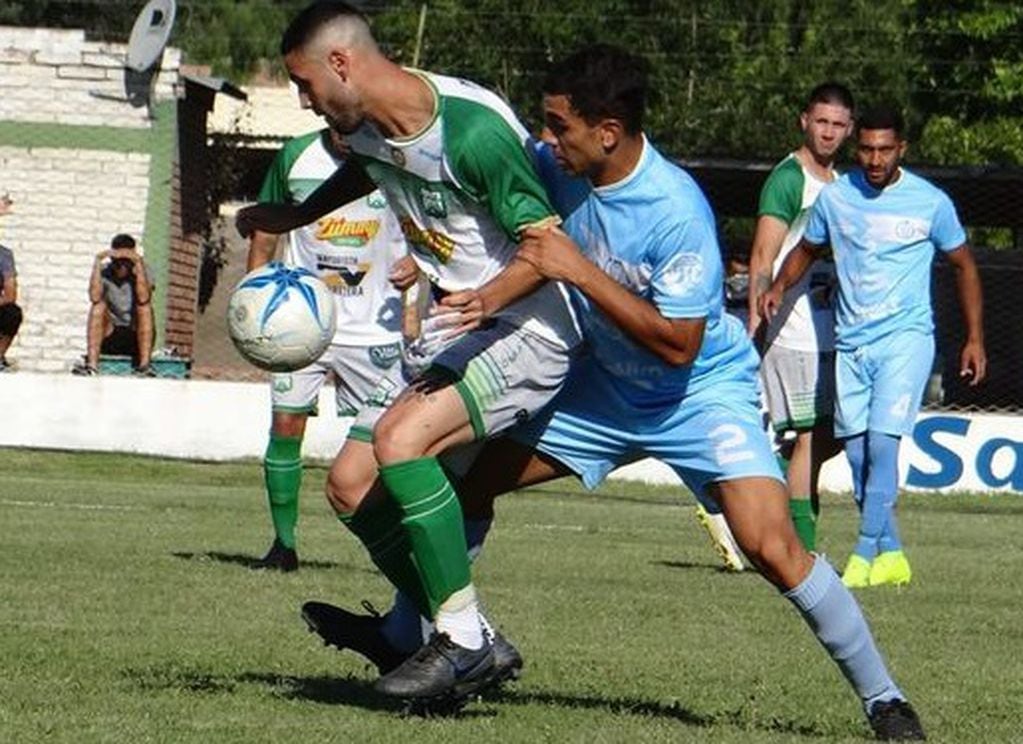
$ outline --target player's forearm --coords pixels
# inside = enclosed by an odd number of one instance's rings
[[[289,205],[290,213],[282,211],[279,216],[285,221],[274,226],[286,229],[273,229],[265,228],[266,232],[280,234],[310,223],[348,203],[371,193],[376,187],[363,168],[352,160],[349,160],[298,205]],[[265,229],[257,224],[255,229]]]
[[[757,314],[759,296],[769,290],[772,282],[774,264],[780,254],[781,247],[788,230],[788,225],[769,215],[759,217],[750,255],[749,272],[749,308],[752,316]]]
[[[533,266],[526,261],[519,259],[515,259],[496,276],[478,290],[479,296],[483,305],[485,316],[490,317],[515,301],[535,291],[547,281]]]
[[[786,257],[780,269],[771,286],[778,288],[784,291],[798,282],[816,259],[817,249],[802,240]]]
[[[250,272],[259,267],[273,260],[276,254],[277,240],[278,239],[276,235],[257,230],[251,237],[247,259],[246,271]]]
[[[89,298],[91,303],[95,304],[101,301],[102,297],[101,263],[98,257],[94,263],[93,269],[90,276],[89,291]]]
[[[632,339],[669,365],[680,366],[692,363],[697,356],[702,339],[702,332],[694,338],[682,333],[648,301],[635,295],[605,273],[596,265],[586,262],[586,266],[572,282],[595,305]]]
[[[966,341],[984,345],[983,316],[983,295],[981,282],[978,269],[971,255],[969,259],[956,264],[957,293],[966,331]]]

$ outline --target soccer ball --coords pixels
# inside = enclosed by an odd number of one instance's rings
[[[336,323],[336,310],[332,293],[322,281],[306,269],[287,266],[279,262],[271,262],[248,273],[234,289],[228,304],[228,326],[230,337],[242,356],[257,367],[274,372],[293,371],[308,365],[321,356],[334,338]]]

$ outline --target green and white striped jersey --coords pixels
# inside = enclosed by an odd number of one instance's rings
[[[422,131],[410,137],[387,139],[368,121],[348,138],[350,145],[395,210],[413,258],[435,286],[446,292],[480,288],[512,261],[518,249],[517,235],[524,227],[557,218],[525,148],[529,135],[500,97],[469,81],[412,70],[430,86],[436,101],[434,118]],[[561,285],[551,282],[499,312],[501,318],[566,347],[576,346],[580,338],[565,291]]]
[[[401,297],[388,280],[388,273],[393,263],[407,254],[407,247],[396,218],[379,190],[347,204],[307,225],[289,232],[285,263],[306,268],[319,276],[332,291],[337,310],[337,330],[333,343],[348,346],[371,346],[395,343],[401,340]],[[330,132],[324,130],[292,138],[279,151],[266,176],[260,194],[260,201],[275,203],[301,203],[335,172],[342,163],[325,144]]]

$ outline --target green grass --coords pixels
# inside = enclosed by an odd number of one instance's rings
[[[691,514],[691,500],[670,489],[615,482],[589,495],[568,480],[506,498],[476,574],[490,613],[527,658],[524,679],[450,720],[407,719],[369,688],[374,677],[356,657],[319,646],[296,613],[305,599],[320,598],[355,607],[362,598],[387,607],[389,592],[354,540],[332,520],[321,494],[324,470],[306,470],[300,527],[301,572],[284,576],[251,572],[245,565],[266,550],[270,537],[258,464],[197,464],[126,456],[0,450],[0,740],[7,742],[457,742],[858,741],[867,733],[856,699],[791,607],[757,576],[723,574]],[[916,575],[911,588],[863,591],[859,595],[898,681],[913,698],[934,742],[1020,741],[1023,736],[1023,584],[1015,573],[1023,562],[1023,499],[1014,495],[904,496],[900,517]],[[833,496],[824,503],[823,548],[842,564],[855,534],[855,513],[845,496]]]

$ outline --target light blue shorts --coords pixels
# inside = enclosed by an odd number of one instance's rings
[[[838,350],[836,358],[836,401],[835,436],[841,438],[853,436],[869,430],[894,435],[906,435],[912,432],[933,364],[935,347],[933,335],[915,332],[893,334],[877,342],[852,351]]]
[[[704,490],[711,483],[749,477],[767,477],[783,480],[762,422],[755,371],[751,368],[747,381],[724,381],[669,405],[652,407],[638,406],[625,399],[610,376],[588,357],[574,367],[562,392],[536,418],[511,431],[512,438],[553,457],[577,474],[587,488],[594,488],[616,467],[648,456],[669,465],[698,499],[714,506]]]

